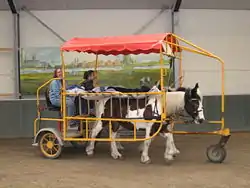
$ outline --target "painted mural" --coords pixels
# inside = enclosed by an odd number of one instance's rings
[[[114,56],[105,56],[99,55],[98,60],[99,65],[98,72],[98,84],[102,86],[115,85],[132,88],[140,87],[140,79],[145,76],[149,76],[154,82],[159,79],[159,54],[146,54],[148,55],[140,54],[142,55]],[[42,47],[36,48],[25,48],[21,50],[21,89],[22,95],[35,95],[37,88],[51,78],[52,78],[53,72],[56,67],[61,66],[61,60],[59,47]],[[94,69],[95,61],[95,55],[83,53],[71,52],[67,52],[64,56],[66,67],[66,79],[69,84],[78,84],[83,78],[84,71]],[[164,67],[169,71],[169,59],[165,58],[164,61]],[[167,75],[165,79],[169,79]]]

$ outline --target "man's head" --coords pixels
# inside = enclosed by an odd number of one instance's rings
[[[85,72],[83,78],[86,80],[94,80],[95,77],[94,72],[93,70],[89,70]]]

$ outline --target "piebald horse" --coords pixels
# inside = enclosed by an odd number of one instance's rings
[[[159,119],[162,111],[161,96],[159,95],[151,95],[141,99],[129,99],[129,104],[126,98],[117,98],[113,97],[112,100],[109,98],[102,99],[97,102],[96,109],[96,117],[127,119],[131,118],[134,119]],[[177,115],[178,116],[182,116],[191,117],[194,123],[198,124],[202,123],[205,119],[203,111],[203,98],[197,82],[194,88],[181,88],[170,92],[166,90],[166,109],[168,117]],[[164,157],[166,161],[170,161],[174,159],[174,155],[180,153],[179,151],[175,146],[172,132],[171,134],[172,127],[169,122],[164,122],[159,134],[165,139],[165,150]],[[136,125],[137,130],[142,129],[146,130],[145,137],[148,138],[156,132],[159,125],[158,123],[150,122],[137,122]],[[133,122],[120,122],[112,121],[112,127],[111,138],[114,139],[117,137],[117,133],[121,125],[124,129],[133,130],[134,124]],[[148,152],[152,139],[144,140],[141,155],[141,162],[146,164],[151,162]],[[91,132],[91,138],[95,138],[104,126],[108,125],[108,121],[97,120]],[[115,141],[111,141],[111,156],[115,159],[122,158],[122,154],[118,151],[117,145]],[[94,153],[95,141],[90,141],[86,149],[87,155],[93,155]],[[156,85],[151,88],[150,92],[159,92],[159,85]]]

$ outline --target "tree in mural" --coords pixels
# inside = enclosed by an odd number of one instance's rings
[[[137,62],[130,56],[132,55],[125,55],[123,56],[122,65],[124,66],[134,64]]]

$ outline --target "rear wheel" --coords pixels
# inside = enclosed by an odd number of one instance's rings
[[[42,155],[47,158],[52,159],[56,159],[60,157],[63,149],[63,147],[59,142],[59,141],[55,134],[51,132],[46,132],[40,136],[39,143],[39,147]]]

